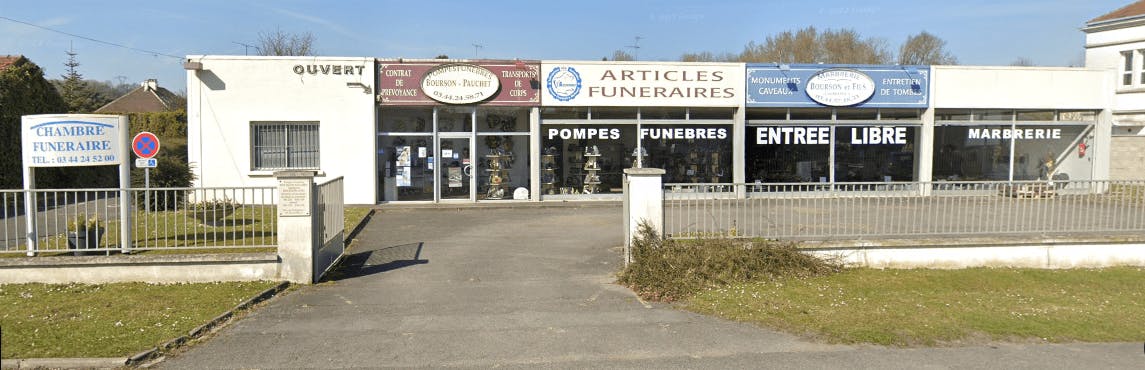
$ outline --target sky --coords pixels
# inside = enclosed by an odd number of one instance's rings
[[[987,0],[847,1],[843,0],[791,1],[650,0],[508,1],[220,0],[38,0],[32,1],[0,0],[0,55],[24,55],[44,69],[47,78],[61,78],[69,49],[77,53],[78,71],[90,80],[135,83],[155,77],[160,85],[177,92],[186,91],[186,77],[181,58],[187,55],[238,55],[252,53],[261,32],[313,33],[317,54],[326,56],[430,58],[443,54],[456,58],[600,60],[621,48],[641,60],[674,61],[686,52],[740,52],[748,42],[762,42],[770,35],[811,26],[821,29],[851,28],[864,37],[882,38],[893,52],[908,36],[926,31],[947,41],[946,47],[963,65],[1007,65],[1022,56],[1043,67],[1084,64],[1084,33],[1080,31],[1086,21],[1129,4],[1132,0]]]

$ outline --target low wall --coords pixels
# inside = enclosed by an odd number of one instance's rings
[[[1047,238],[1005,239],[985,238],[975,239],[851,241],[847,242],[807,242],[803,244],[810,253],[824,257],[836,259],[848,266],[878,268],[957,268],[980,267],[1073,268],[1094,268],[1116,266],[1145,266],[1145,241],[1137,238],[1116,240],[1107,238],[1091,239],[1079,238],[1075,239]]]
[[[260,253],[241,253],[162,255],[69,256],[0,258],[0,284],[29,283],[47,283],[51,284],[74,283],[89,283],[93,284],[125,282],[174,283],[193,283],[198,282],[279,280],[279,257],[273,252]]]

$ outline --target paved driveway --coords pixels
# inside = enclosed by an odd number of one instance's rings
[[[1097,345],[1013,345],[944,349],[898,349],[821,345],[786,334],[640,302],[629,290],[611,283],[621,261],[619,245],[622,233],[619,206],[535,207],[509,209],[387,209],[373,218],[336,279],[274,299],[265,307],[221,331],[217,336],[160,365],[169,368],[437,367],[581,368],[586,367],[710,368],[798,367],[938,368],[951,367],[1003,368],[1022,367],[1119,367],[1145,364],[1140,343]]]

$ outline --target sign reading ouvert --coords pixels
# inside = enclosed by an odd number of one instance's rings
[[[312,180],[308,178],[298,179],[287,178],[285,179],[279,179],[279,195],[278,216],[309,216],[311,211],[311,192]]]

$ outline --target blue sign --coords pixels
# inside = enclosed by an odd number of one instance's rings
[[[867,108],[926,108],[929,104],[929,86],[930,66],[797,64],[789,65],[765,64],[748,64],[746,71],[746,107],[790,107],[794,108],[839,106]]]

